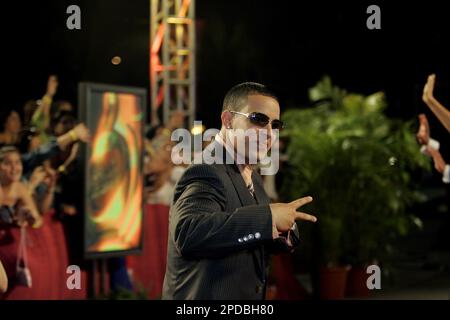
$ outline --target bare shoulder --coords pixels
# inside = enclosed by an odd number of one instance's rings
[[[27,189],[26,183],[21,181],[17,181],[19,182],[15,182],[14,188],[18,191],[26,191]]]
[[[22,198],[29,195],[29,190],[25,182],[23,182],[19,181],[14,183],[14,192],[17,197],[18,198]]]

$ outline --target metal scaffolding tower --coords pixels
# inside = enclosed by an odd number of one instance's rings
[[[172,111],[181,110],[185,112],[189,126],[194,123],[196,99],[195,92],[195,20],[195,0],[151,0],[150,13],[150,33],[151,37],[150,50],[150,62],[151,110],[151,120],[152,126],[161,123],[157,112],[162,105],[162,123],[167,122]]]

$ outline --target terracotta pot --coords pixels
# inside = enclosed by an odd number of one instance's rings
[[[338,266],[334,267],[321,267],[319,275],[319,298],[327,300],[332,299],[330,300],[343,299],[345,296],[346,287],[347,279],[347,275],[350,268],[347,266]]]
[[[349,272],[347,279],[347,283],[346,296],[356,298],[364,298],[369,296],[369,290],[366,283],[369,276],[366,271],[366,267],[358,266],[353,266]]]

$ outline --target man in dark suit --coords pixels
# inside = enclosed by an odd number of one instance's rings
[[[217,157],[222,160],[229,156],[235,161],[228,163],[199,164],[189,167],[177,184],[170,213],[167,266],[163,290],[163,299],[264,299],[268,265],[270,253],[281,251],[290,252],[298,243],[298,232],[295,221],[299,219],[316,222],[316,217],[295,210],[313,200],[310,196],[288,203],[269,204],[269,199],[264,190],[262,180],[249,161],[253,156],[259,159],[263,156],[260,149],[251,148],[251,138],[235,135],[236,129],[253,130],[266,133],[256,137],[258,146],[266,146],[265,153],[273,145],[273,129],[281,129],[279,101],[265,86],[255,83],[243,83],[232,88],[225,97],[221,116],[222,128],[208,150],[223,150],[224,157]],[[244,159],[241,163],[236,159]]]

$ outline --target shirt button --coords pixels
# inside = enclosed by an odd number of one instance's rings
[[[262,235],[258,232],[256,232],[254,236],[255,236],[256,239],[259,239],[261,236]]]

